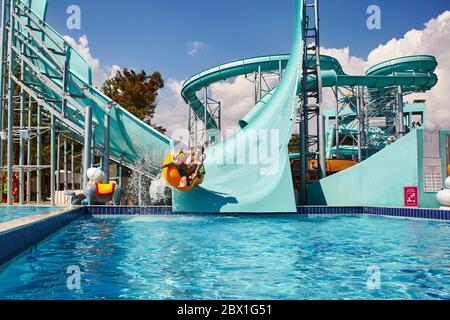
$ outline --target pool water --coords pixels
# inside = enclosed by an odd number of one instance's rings
[[[239,217],[189,216],[83,217],[46,241],[31,250],[0,270],[0,299],[270,299],[450,299],[450,223],[384,218],[360,215],[310,217],[292,216],[243,216]],[[67,285],[69,266],[78,266],[81,271],[81,288],[70,290]]]
[[[6,222],[17,219],[23,218],[29,216],[46,213],[58,211],[62,209],[61,207],[42,207],[38,206],[34,207],[25,207],[17,206],[15,207],[0,207],[0,223]]]

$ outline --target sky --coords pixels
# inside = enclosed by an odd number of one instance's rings
[[[86,55],[93,66],[95,83],[99,84],[120,68],[144,69],[150,72],[161,71],[167,87],[161,91],[160,106],[155,119],[171,130],[186,124],[186,108],[178,95],[183,80],[203,70],[232,60],[263,55],[289,52],[292,43],[294,12],[294,0],[174,0],[170,1],[156,0],[49,0],[48,22]],[[324,53],[332,54],[341,61],[345,70],[351,73],[362,73],[371,64],[400,55],[424,53],[433,54],[442,58],[440,72],[443,79],[441,87],[428,97],[434,104],[444,100],[439,95],[447,84],[446,68],[448,64],[446,52],[450,50],[450,0],[445,0],[321,0],[320,4],[321,20],[321,44]],[[211,89],[214,97],[223,100],[225,124],[231,126],[252,107],[251,85],[242,79],[239,78],[215,85]],[[78,5],[81,10],[81,30],[69,30],[66,25],[67,15],[66,10],[71,5]],[[378,5],[381,10],[381,30],[368,30],[366,22],[369,16],[366,11],[370,5]],[[443,126],[442,112],[438,115],[433,108],[430,125]],[[448,120],[450,128],[450,112],[448,112]]]

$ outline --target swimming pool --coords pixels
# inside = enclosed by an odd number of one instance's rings
[[[310,216],[293,215],[289,216],[244,216],[236,217],[202,216],[96,216],[85,216],[12,262],[0,271],[0,299],[450,299],[450,223],[442,222],[395,219],[362,215]],[[67,285],[68,269],[74,265],[81,269],[81,290],[69,290]]]
[[[27,207],[18,206],[16,207],[0,207],[0,223],[22,218],[29,216],[46,213],[59,211],[63,207],[43,207],[45,206]]]

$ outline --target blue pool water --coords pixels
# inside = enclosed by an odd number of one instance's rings
[[[53,207],[22,207],[16,206],[18,207],[0,207],[0,223],[9,221],[22,218],[29,216],[50,212],[61,210],[63,208]]]
[[[450,223],[345,215],[320,217],[280,216],[276,217],[266,216],[221,217],[211,216],[144,216],[122,217],[84,217],[0,270],[0,299],[450,299]],[[71,266],[78,266],[81,271],[81,290],[70,291],[67,286],[67,269]],[[378,267],[381,274],[373,273]]]

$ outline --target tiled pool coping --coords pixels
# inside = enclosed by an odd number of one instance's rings
[[[348,214],[362,214],[393,217],[398,217],[433,220],[445,220],[450,221],[450,211],[435,209],[400,208],[366,207],[331,207],[307,206],[305,207],[298,207],[297,214],[308,215],[325,215]],[[86,207],[86,213],[94,215],[170,215],[175,214],[180,215],[193,214],[193,213],[181,212],[173,212],[171,207],[108,207],[94,206],[92,207]],[[256,213],[244,213],[247,215],[266,215],[268,214],[254,212]],[[203,214],[214,215],[213,213],[195,213],[200,215]],[[234,214],[230,213],[226,215],[244,215],[242,214]],[[275,213],[270,213],[270,215],[277,214]]]
[[[45,239],[73,221],[81,216],[86,211],[82,208],[75,208],[73,209],[64,209],[31,216],[2,223],[0,223],[0,266],[14,258],[29,248]]]

